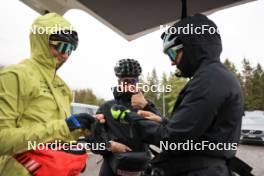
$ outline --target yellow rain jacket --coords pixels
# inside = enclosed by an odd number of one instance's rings
[[[54,31],[57,28],[71,29],[71,24],[58,14],[50,13],[36,19],[33,24],[33,29],[30,34],[31,54],[30,58],[23,61],[19,65],[14,65],[1,69],[0,74],[0,176],[21,176],[30,175],[26,169],[11,156],[29,150],[28,145],[28,141],[35,141],[38,143],[43,143],[58,140],[66,141],[75,140],[81,135],[80,131],[74,134],[70,132],[65,120],[70,114],[70,105],[72,98],[71,92],[67,85],[56,75],[56,59],[51,55],[49,45],[49,37]],[[37,31],[40,27],[41,30]],[[43,35],[44,28],[45,30]]]

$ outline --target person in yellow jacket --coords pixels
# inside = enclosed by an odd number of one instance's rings
[[[76,31],[72,27],[69,22],[59,15],[55,13],[50,13],[39,17],[33,23],[30,35],[31,54],[29,58],[16,65],[10,65],[0,70],[0,175],[3,176],[49,175],[79,175],[80,171],[85,164],[86,157],[79,158],[63,151],[53,151],[49,150],[44,152],[31,150],[34,148],[28,143],[46,143],[58,140],[65,142],[76,140],[82,135],[89,130],[94,122],[94,118],[88,114],[79,114],[71,115],[70,110],[70,104],[72,99],[72,95],[71,91],[61,78],[57,76],[56,71],[68,58],[73,50],[77,49],[78,41],[78,36]]]

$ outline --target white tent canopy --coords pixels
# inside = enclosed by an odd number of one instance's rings
[[[47,12],[55,12],[61,14],[61,15],[71,9],[80,9],[90,14],[116,32],[128,40],[132,40],[158,29],[162,25],[173,23],[181,18],[182,8],[182,0],[44,0],[20,0],[41,14],[45,14]],[[255,0],[186,0],[188,14],[191,15],[197,13],[209,14],[219,10],[250,2]]]

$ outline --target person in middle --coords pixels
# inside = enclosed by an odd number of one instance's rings
[[[127,124],[123,124],[119,123],[114,120],[115,116],[120,116],[118,109],[118,106],[125,106],[131,111],[137,112],[139,110],[143,110],[150,111],[156,114],[160,115],[159,111],[151,101],[146,100],[142,92],[138,90],[137,85],[139,81],[139,77],[142,71],[140,64],[136,60],[132,59],[120,59],[114,68],[115,74],[118,78],[118,86],[113,89],[114,99],[107,102],[100,106],[97,113],[97,117],[103,116],[106,121],[103,127],[103,137],[106,141],[106,151],[102,151],[96,152],[102,155],[104,160],[101,167],[99,176],[124,175],[140,175],[141,172],[144,171],[148,163],[151,158],[149,151],[148,145],[142,143],[139,139],[138,133],[131,126]]]

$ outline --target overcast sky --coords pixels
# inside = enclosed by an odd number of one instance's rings
[[[107,27],[88,14],[79,10],[70,10],[64,15],[78,31],[80,40],[78,48],[71,56],[67,63],[59,70],[59,74],[72,89],[83,88],[91,88],[99,96],[103,98],[108,99],[112,97],[110,87],[116,85],[116,79],[114,75],[113,68],[115,64],[119,59],[126,58],[133,58],[138,60],[141,64],[145,75],[155,67],[160,75],[164,72],[168,72],[176,70],[170,64],[168,57],[162,53],[162,42],[159,35],[164,31],[160,30],[152,33],[131,42],[127,41]],[[220,11],[209,16],[217,24],[221,34],[223,42],[223,52],[221,56],[221,61],[228,57],[240,70],[241,66],[241,62],[244,57],[248,58],[254,65],[258,62],[264,66],[264,0],[258,1]],[[9,0],[0,6],[1,31],[0,34],[0,65],[14,64],[28,57],[30,52],[29,37],[29,31],[33,20],[40,15],[19,1],[15,0]]]

